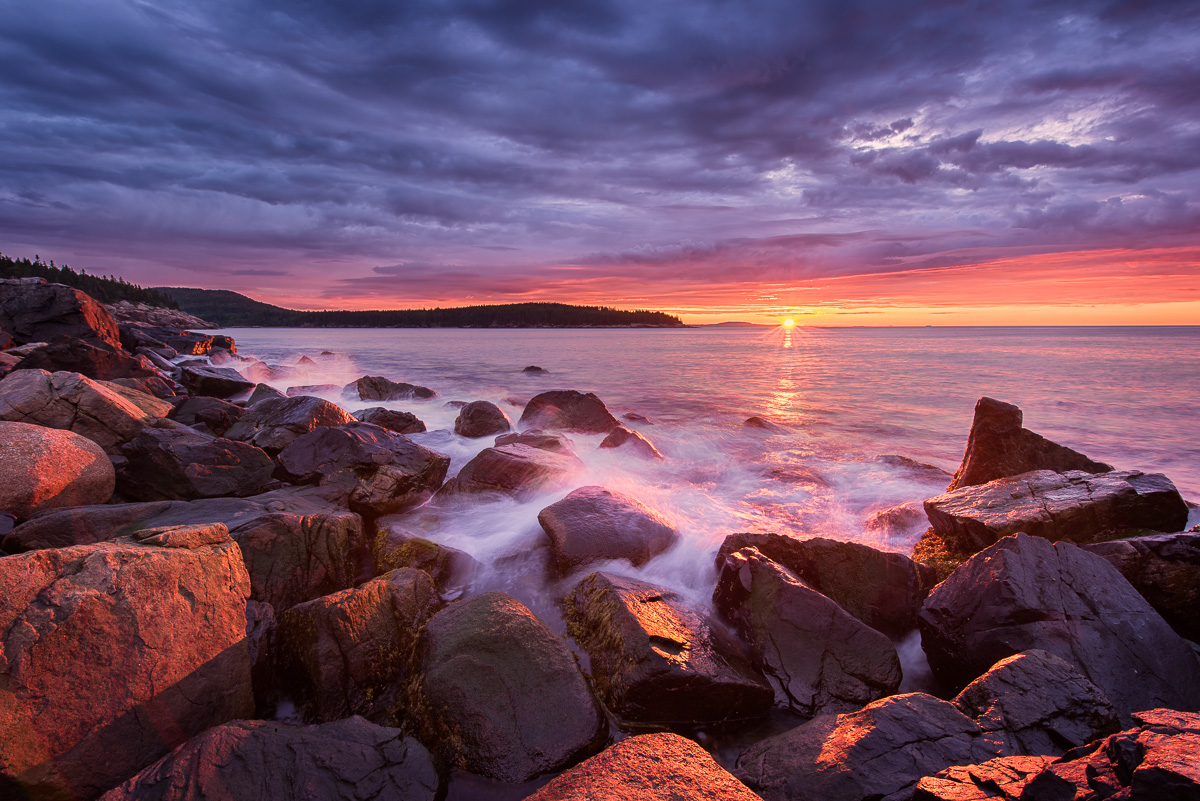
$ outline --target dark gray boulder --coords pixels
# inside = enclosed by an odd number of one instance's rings
[[[244,408],[220,399],[205,396],[183,398],[168,415],[168,418],[214,436],[222,436],[244,415]]]
[[[965,487],[985,484],[998,479],[1037,470],[1049,470],[1057,472],[1080,471],[1091,473],[1103,473],[1113,470],[1112,466],[1094,461],[1076,451],[1050,441],[1039,435],[1022,427],[1023,413],[1017,406],[983,396],[976,404],[975,413],[963,461],[948,487],[948,491]]]
[[[1085,545],[1084,549],[1101,557],[1113,565],[1180,635],[1194,642],[1200,642],[1200,532],[1194,531],[1157,535]]]
[[[213,437],[187,428],[177,429],[147,428],[120,448],[125,461],[117,473],[117,489],[126,499],[143,501],[164,500],[189,500],[230,496],[246,496],[260,493],[271,480],[276,465],[265,452],[247,443]]]
[[[514,444],[519,444],[544,450],[567,453],[574,455],[575,453],[571,440],[562,435],[546,432],[539,429],[530,429],[522,432],[511,432],[497,436],[494,444],[498,446]]]
[[[454,432],[459,435],[470,438],[478,438],[502,433],[511,430],[511,422],[507,415],[496,405],[487,401],[474,401],[462,407],[454,424]]]
[[[339,427],[320,427],[298,437],[279,453],[278,460],[283,471],[295,482],[337,486],[347,492],[350,508],[361,513],[388,514],[399,512],[423,503],[441,486],[450,464],[449,457],[418,444],[403,436],[374,425],[355,421]]]
[[[419,399],[427,399],[436,397],[437,393],[426,387],[400,382],[393,382],[381,376],[364,376],[356,381],[346,385],[342,389],[346,395],[365,401],[381,401]]]
[[[815,537],[801,539],[776,533],[738,533],[727,536],[720,547],[717,558],[718,568],[728,555],[746,547],[754,547],[763,555],[786,568],[809,586],[838,603],[843,609],[869,626],[892,636],[899,636],[914,628],[922,601],[936,582],[933,569],[901,554],[882,551],[862,544]]]
[[[1053,541],[1092,542],[1140,533],[1181,531],[1186,525],[1188,510],[1177,489],[1165,475],[1126,471],[1095,474],[1080,471],[1058,472],[1039,470],[952,491],[925,501],[925,510],[935,533],[958,550],[973,552],[988,546],[1007,535],[1021,532]]]
[[[975,723],[951,704],[920,692],[893,696],[875,702],[854,713],[820,716],[794,729],[753,745],[739,758],[734,774],[767,801],[908,801],[918,780],[952,766],[979,763],[1001,756]]]
[[[1002,660],[960,692],[954,702],[964,714],[974,718],[986,735],[1005,753],[1035,755],[1060,755],[1071,749],[1119,731],[1120,724],[1115,711],[1104,693],[1069,663],[1045,651],[1031,650]]]
[[[580,582],[564,602],[569,633],[588,654],[592,682],[609,709],[624,719],[642,722],[709,722],[763,716],[773,704],[774,693],[760,672],[752,666],[742,644],[705,610],[664,587],[606,573],[593,573]]]
[[[221,398],[226,398],[250,392],[255,388],[256,383],[243,377],[239,372],[231,368],[199,365],[188,365],[181,368],[180,380],[190,395],[203,395]]]
[[[393,410],[382,407],[370,407],[354,413],[354,417],[360,421],[376,425],[399,434],[421,433],[427,430],[425,423],[411,413]]]
[[[246,409],[253,406],[261,401],[271,399],[283,399],[289,397],[284,393],[267,384],[259,383],[255,387],[245,404]]]
[[[418,648],[418,667],[408,708],[418,737],[452,765],[500,781],[521,782],[572,763],[599,746],[607,727],[566,643],[513,597],[494,591],[454,603],[432,617],[423,630]]]
[[[276,454],[300,436],[321,427],[335,427],[356,421],[347,411],[328,401],[311,396],[302,396],[293,398],[265,399],[248,408],[245,415],[226,432],[225,436],[231,439],[246,441],[272,454]]]
[[[96,338],[82,339],[67,335],[60,335],[27,354],[14,369],[43,369],[51,372],[64,371],[75,372],[93,379],[107,380],[158,376],[158,372],[152,362],[145,357],[131,354],[119,346],[115,346]]]
[[[533,397],[524,408],[519,424],[522,429],[537,428],[545,430],[587,433],[607,433],[617,426],[618,422],[594,393],[583,393],[572,390],[561,390],[541,393]]]
[[[484,494],[502,494],[526,500],[539,494],[564,490],[583,467],[583,463],[572,453],[551,451],[522,444],[509,444],[485,449],[465,465],[454,478],[446,482],[438,494],[439,499],[450,499],[461,495]]]
[[[337,393],[343,388],[336,384],[310,384],[308,385],[299,385],[289,386],[286,390],[286,396],[290,397]]]
[[[1031,649],[1045,650],[1074,665],[1109,698],[1124,723],[1134,711],[1162,705],[1189,711],[1200,708],[1200,662],[1190,648],[1108,562],[1073,545],[1020,534],[1007,537],[972,557],[930,593],[919,616],[922,644],[935,675],[951,686],[962,687],[1003,658]]]
[[[361,801],[372,797],[392,801],[433,801],[440,796],[441,779],[431,755],[419,742],[396,729],[374,725],[357,716],[321,725],[303,726],[260,720],[238,721],[209,730],[105,795],[102,801],[263,801],[267,799],[319,799],[323,801]]]
[[[577,488],[561,500],[541,510],[537,519],[550,541],[555,571],[560,575],[566,575],[580,568],[596,562],[608,560],[626,560],[636,567],[643,565],[675,544],[679,538],[678,531],[658,513],[631,497],[596,486]]]
[[[730,554],[721,565],[713,600],[716,611],[731,623],[751,646],[753,660],[766,676],[775,692],[775,703],[807,715],[851,710],[896,691],[901,679],[901,665],[891,639],[846,613],[839,605],[751,547]]]

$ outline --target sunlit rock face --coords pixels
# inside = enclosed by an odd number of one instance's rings
[[[0,632],[4,632],[0,662],[0,764],[4,778],[28,789],[33,797],[92,799],[206,728],[252,714],[250,659],[246,641],[246,603],[251,586],[238,549],[223,528],[207,532],[155,533],[149,545],[128,540],[29,553],[0,559]]]
[[[584,798],[594,801],[707,801],[758,801],[758,796],[718,765],[707,752],[693,741],[669,732],[640,735],[623,740],[557,777],[531,797],[528,801],[573,801]]]
[[[1047,651],[1069,662],[1106,694],[1124,723],[1134,711],[1163,706],[1186,710],[1200,709],[1200,664],[1192,650],[1108,562],[1071,544],[1016,534],[973,556],[930,593],[919,616],[923,647],[936,676],[951,686],[962,687],[1001,659],[1032,648]]]
[[[35,513],[55,508],[104,503],[111,497],[115,483],[115,476],[111,462],[103,450],[93,441],[69,431],[16,422],[0,422],[0,510],[22,520]]]
[[[713,598],[716,610],[749,642],[756,665],[764,672],[775,692],[776,704],[807,715],[849,711],[896,691],[902,676],[896,648],[888,637],[859,621],[832,601],[751,547],[730,554],[722,564]]]
[[[983,396],[976,404],[975,414],[963,461],[948,487],[948,492],[963,487],[985,484],[996,479],[1037,470],[1050,470],[1058,472],[1077,470],[1092,473],[1111,472],[1112,466],[1091,460],[1083,454],[1050,441],[1039,435],[1022,427],[1023,413],[1017,406]]]
[[[305,726],[262,720],[239,721],[213,728],[105,795],[102,801],[261,801],[265,798],[355,801],[365,798],[395,799],[399,801],[432,801],[439,796],[440,780],[433,758],[419,742],[396,729],[371,724],[358,716],[321,725]]]
[[[562,575],[602,560],[625,560],[636,566],[641,566],[676,543],[679,538],[678,532],[658,513],[631,497],[595,485],[575,489],[562,500],[548,506],[539,513],[538,520],[550,542],[555,570]]]
[[[81,291],[65,285],[27,279],[0,280],[0,329],[10,334],[16,343],[47,342],[63,334],[78,339],[95,339],[114,347],[120,347],[117,323],[100,303]]]
[[[761,673],[752,666],[743,646],[705,611],[667,588],[606,573],[593,573],[582,581],[565,600],[569,634],[588,652],[592,682],[611,711],[630,721],[695,722],[745,718],[766,714],[775,696]]]
[[[567,644],[518,601],[502,592],[490,592],[451,604],[428,621],[418,646],[417,671],[407,709],[418,738],[451,764],[500,781],[523,782],[539,774],[564,767],[598,746],[606,724]]]
[[[526,406],[519,421],[519,427],[523,429],[538,428],[546,430],[586,433],[607,433],[620,424],[595,393],[582,393],[572,390],[560,390],[541,393],[533,397]]]
[[[1021,532],[1054,541],[1091,542],[1139,533],[1180,531],[1187,525],[1188,508],[1176,488],[1165,475],[1128,471],[1093,474],[1081,471],[1058,472],[1039,470],[953,491],[925,501],[925,509],[935,533],[959,550],[970,553],[986,547],[1005,536]]]
[[[913,790],[912,801],[983,801],[994,798],[1006,801],[1020,798],[1023,788],[1048,765],[1054,761],[1053,756],[1036,756],[1017,755],[994,758],[983,763],[949,767],[932,776],[922,778]]]

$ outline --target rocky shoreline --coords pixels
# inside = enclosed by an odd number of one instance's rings
[[[0,795],[15,799],[437,799],[467,773],[508,797],[550,799],[919,799],[1200,798],[1200,532],[1186,530],[1189,508],[1167,477],[1104,465],[1025,429],[1019,408],[986,397],[979,401],[962,464],[944,493],[890,517],[930,523],[912,558],[854,543],[776,533],[730,533],[716,556],[711,607],[612,570],[613,562],[641,566],[675,546],[680,535],[658,511],[606,487],[579,486],[575,434],[598,435],[624,459],[663,459],[651,440],[621,423],[597,396],[564,389],[537,394],[516,422],[487,400],[463,403],[453,430],[457,436],[495,440],[447,480],[451,459],[406,437],[426,427],[415,415],[374,405],[353,414],[313,392],[364,403],[436,397],[436,389],[370,375],[342,387],[270,387],[289,382],[288,368],[243,357],[232,340],[152,319],[112,313],[70,287],[27,279],[0,281]],[[472,589],[479,565],[471,555],[411,534],[405,520],[418,509],[503,497],[546,501],[538,519],[545,536],[547,583],[566,582],[563,637],[510,594]],[[903,693],[897,642],[916,630],[942,694]],[[707,726],[743,732],[741,753],[717,760],[694,740]],[[800,723],[768,734],[771,714]],[[290,708],[301,723],[277,719]]]

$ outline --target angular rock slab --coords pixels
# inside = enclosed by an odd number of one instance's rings
[[[55,508],[105,503],[112,495],[115,484],[115,474],[108,456],[95,442],[69,431],[24,423],[0,421],[0,509],[23,521],[34,513]]]
[[[959,709],[976,721],[988,736],[1006,753],[1014,754],[1058,756],[1069,750],[1118,731],[1120,723],[1114,709],[1104,693],[1069,663],[1045,651],[1031,650],[1002,660],[965,688],[954,700]]]
[[[242,418],[225,433],[226,438],[249,442],[271,454],[277,454],[300,436],[321,427],[335,427],[356,421],[347,411],[328,401],[310,395],[278,399],[268,398],[253,404]]]
[[[354,417],[358,420],[376,425],[399,434],[421,433],[427,430],[425,423],[411,413],[393,410],[382,407],[370,407],[354,413]]]
[[[1049,470],[1057,472],[1080,471],[1091,473],[1111,472],[1112,466],[1091,460],[1083,454],[1058,444],[1022,427],[1023,413],[1017,406],[982,396],[977,403],[964,457],[948,488],[949,492],[964,487],[986,484],[997,479],[1037,470]]]
[[[184,398],[168,415],[171,419],[215,436],[221,436],[244,415],[245,410],[241,407],[220,399],[206,396]]]
[[[662,454],[649,440],[639,433],[630,430],[621,425],[611,431],[600,444],[599,447],[605,449],[621,449],[645,459],[660,460],[664,458]]]
[[[1047,651],[1074,665],[1109,698],[1123,722],[1136,710],[1162,706],[1191,710],[1200,708],[1200,661],[1185,642],[1108,562],[1075,546],[1020,534],[1008,537],[972,557],[932,591],[920,614],[921,641],[933,672],[949,685],[961,687],[1004,658],[1033,648]]]
[[[1020,755],[995,758],[981,764],[949,767],[932,776],[921,778],[912,794],[912,801],[984,801],[988,799],[997,799],[1001,801],[1016,801],[1027,784],[1050,763],[1054,761],[1054,757]]]
[[[550,541],[555,569],[559,575],[566,575],[577,569],[599,561],[624,559],[636,566],[641,566],[674,545],[679,539],[678,531],[656,512],[633,498],[601,487],[587,486],[574,490],[561,500],[541,510],[537,519]]]
[[[620,424],[607,409],[603,402],[593,393],[582,393],[572,390],[543,392],[533,397],[525,407],[518,424],[521,429],[537,428],[545,430],[587,433],[607,433]]]
[[[311,722],[329,721],[357,714],[375,720],[388,720],[401,699],[419,629],[441,605],[430,577],[421,570],[401,569],[384,575],[353,588],[295,605],[280,616],[277,634],[281,676],[293,690],[306,719]]]
[[[412,723],[421,740],[451,764],[500,781],[524,782],[539,774],[564,767],[597,746],[607,727],[566,643],[512,596],[494,590],[453,604],[434,615],[425,626],[418,649],[418,665],[409,706]]]
[[[895,647],[889,638],[850,615],[835,603],[753,548],[746,548],[728,556],[721,567],[713,598],[716,611],[735,626],[752,648],[753,659],[774,688],[776,704],[809,715],[852,710],[896,691],[901,680],[901,667]]]
[[[667,588],[607,573],[594,573],[585,578],[565,600],[568,632],[588,654],[592,682],[610,710],[628,720],[643,722],[705,722],[754,717],[768,713],[775,695],[760,672],[751,665],[741,645],[702,609]]]
[[[873,628],[893,636],[900,636],[915,627],[917,613],[930,588],[936,583],[933,569],[901,554],[883,551],[858,543],[815,537],[801,539],[776,533],[738,533],[727,536],[719,549],[717,560],[718,567],[729,554],[746,547],[754,547],[763,555],[783,566],[811,587],[835,601],[849,613]]]
[[[1002,755],[985,738],[979,727],[951,704],[920,692],[889,697],[875,702],[852,714],[820,716],[794,729],[751,746],[739,759],[733,773],[766,801],[898,801],[909,798],[917,781],[951,766],[983,762]]]
[[[130,354],[122,348],[94,338],[81,339],[66,335],[60,335],[44,345],[32,351],[22,359],[16,369],[43,369],[51,372],[60,371],[76,372],[96,380],[105,380],[152,377],[158,375],[153,362],[143,356]]]
[[[1116,568],[1180,635],[1194,642],[1200,642],[1200,532],[1189,532],[1149,536],[1085,545],[1084,550],[1102,557]]]
[[[246,641],[246,604],[250,583],[235,543],[190,548],[178,540],[156,548],[125,541],[34,552],[0,559],[0,633],[0,776],[0,784],[16,782],[36,798],[94,798],[206,728],[252,713],[250,662]]]
[[[375,514],[392,514],[423,503],[441,486],[450,464],[449,457],[418,444],[404,436],[372,424],[355,421],[336,428],[321,427],[298,437],[278,454],[278,462],[285,472],[296,482],[328,484],[340,487],[347,492],[351,509],[359,512]]]
[[[126,498],[143,501],[164,500],[181,500],[252,495],[260,492],[272,480],[275,464],[264,451],[247,443],[214,437],[186,428],[179,429],[147,428],[120,448],[126,460],[118,476],[121,493]]]
[[[1005,536],[1021,532],[1053,541],[1090,542],[1149,531],[1166,532],[1183,530],[1187,522],[1188,508],[1175,487],[1163,474],[1146,474],[1139,471],[1122,471],[1094,474],[1076,470],[1063,473],[1041,470],[997,480],[984,485],[959,489],[925,501],[925,509],[935,533],[960,550],[972,552],[985,548]]]
[[[64,372],[50,373],[40,370],[18,370],[0,379],[0,420],[13,421],[72,431],[93,441],[111,455],[119,454],[120,445],[135,436],[150,423],[150,418],[163,417],[172,409],[171,404],[129,389],[91,380],[76,373]],[[130,395],[142,396],[135,401]]]
[[[250,392],[255,388],[256,382],[245,378],[237,371],[231,368],[194,365],[182,367],[180,381],[190,394],[222,398],[226,398]]]
[[[105,795],[101,801],[265,801],[269,799],[310,799],[324,801],[357,801],[374,798],[396,801],[432,801],[439,796],[440,779],[431,755],[420,743],[396,729],[377,726],[357,717],[320,725],[304,726],[261,720],[238,721],[209,730]]]
[[[521,499],[528,499],[539,494],[557,491],[567,487],[577,472],[583,469],[583,464],[573,453],[550,451],[523,444],[514,443],[485,449],[464,465],[457,475],[446,483],[438,493],[438,498],[450,498],[457,495],[472,494],[502,494]]]
[[[655,733],[634,736],[615,744],[557,777],[530,797],[528,801],[682,801],[759,801],[758,796],[718,765],[707,752],[693,741],[671,733]]]
[[[115,347],[120,346],[117,323],[98,301],[81,291],[62,284],[17,279],[13,280],[0,280],[0,329],[11,334],[15,343],[47,342],[62,334],[77,338],[95,338]]]

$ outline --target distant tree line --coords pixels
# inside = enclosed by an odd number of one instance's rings
[[[37,254],[32,261],[27,258],[18,260],[0,253],[0,278],[40,277],[52,283],[64,284],[79,289],[102,303],[113,304],[122,300],[178,310],[179,304],[167,295],[150,288],[145,288],[113,276],[92,276],[81,270],[77,272],[65,264],[57,267],[53,261],[43,262]]]
[[[261,326],[266,327],[386,328],[391,327],[422,328],[450,327],[505,328],[625,326],[675,327],[684,325],[677,317],[662,312],[648,311],[628,311],[596,306],[579,306],[555,303],[530,303],[405,310],[345,311],[297,311],[262,303],[231,291],[157,287],[156,290],[174,298],[183,310],[223,327]]]

